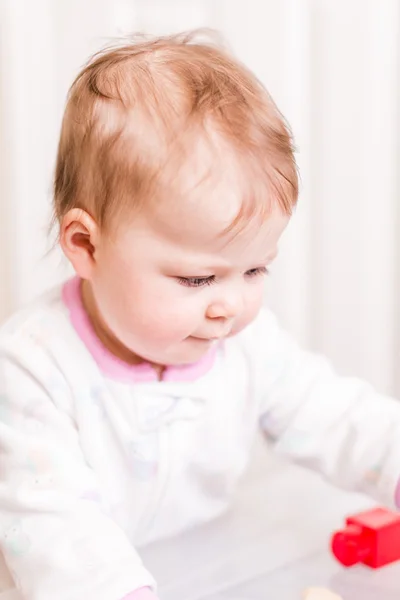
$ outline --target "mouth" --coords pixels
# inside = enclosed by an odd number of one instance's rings
[[[225,334],[227,335],[219,336],[217,338],[217,336],[206,338],[198,337],[194,336],[190,336],[190,339],[205,343],[211,343],[219,341],[223,339],[229,335],[230,334]]]

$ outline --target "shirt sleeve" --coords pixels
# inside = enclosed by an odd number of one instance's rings
[[[158,600],[158,599],[154,592],[149,588],[141,588],[139,589],[134,591],[127,595],[123,600]]]
[[[155,584],[126,535],[102,509],[98,499],[100,495],[95,474],[86,461],[80,446],[77,428],[72,415],[59,406],[46,387],[46,378],[57,372],[57,367],[46,364],[37,348],[27,342],[23,348],[16,348],[14,343],[0,345],[0,546],[11,574],[22,595],[30,600],[119,600],[134,590],[145,587],[154,588]]]
[[[279,325],[274,315],[264,310],[255,323],[251,340],[253,354],[256,358],[254,365],[254,377],[258,383],[259,396],[261,401],[260,424],[263,431],[272,440],[277,452],[322,473],[329,481],[343,488],[368,494],[392,507],[395,503],[400,509],[400,401],[376,392],[371,385],[359,379],[338,376],[327,360],[322,357],[303,350]]]

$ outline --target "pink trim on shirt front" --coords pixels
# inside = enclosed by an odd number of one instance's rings
[[[103,372],[111,378],[127,383],[134,382],[150,382],[159,380],[156,371],[149,363],[129,364],[112,354],[102,343],[97,336],[83,304],[81,294],[81,281],[79,277],[74,277],[65,283],[62,289],[62,298],[69,311],[72,325],[92,355]],[[187,365],[167,366],[163,374],[163,381],[192,381],[198,379],[210,370],[216,357],[217,348],[213,347],[204,357],[197,362]]]

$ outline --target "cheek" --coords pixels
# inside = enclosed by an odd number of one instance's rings
[[[257,284],[255,285],[251,284],[251,287],[249,287],[247,297],[246,295],[245,310],[242,315],[235,328],[235,334],[241,330],[254,320],[263,305],[264,287],[265,286]]]
[[[250,300],[248,304],[247,314],[246,316],[249,320],[253,320],[256,316],[260,310],[263,303],[263,286],[259,285],[261,286],[257,286],[257,291],[251,295]]]
[[[161,341],[186,337],[192,333],[201,312],[201,307],[183,294],[178,284],[162,276],[141,276],[133,272],[126,271],[124,277],[116,276],[116,270],[111,274],[105,274],[98,286],[98,302],[101,313],[108,326],[120,340],[130,345],[131,338],[138,337]]]

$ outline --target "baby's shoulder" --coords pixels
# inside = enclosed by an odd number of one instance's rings
[[[44,399],[49,400],[59,408],[71,415],[73,414],[71,387],[75,379],[69,376],[68,368],[72,364],[80,368],[83,379],[86,374],[83,362],[73,346],[69,352],[71,335],[73,331],[68,310],[63,298],[63,284],[52,289],[12,314],[0,328],[0,402],[6,403],[25,411],[26,406],[40,406]]]
[[[28,347],[34,345],[37,350],[39,346],[45,347],[48,342],[55,334],[62,335],[62,331],[68,326],[68,318],[67,311],[62,299],[62,285],[53,288],[42,295],[30,303],[21,307],[12,314],[0,327],[0,349],[5,350],[20,347]]]

